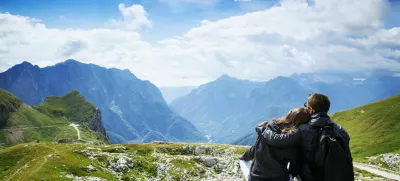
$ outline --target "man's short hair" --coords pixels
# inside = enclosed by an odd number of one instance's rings
[[[312,93],[308,98],[307,105],[312,108],[315,112],[328,112],[330,108],[330,102],[329,98],[325,95],[318,93]]]

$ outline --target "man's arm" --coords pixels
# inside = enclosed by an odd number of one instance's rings
[[[268,129],[265,129],[262,134],[262,139],[264,139],[269,145],[279,147],[283,147],[292,146],[300,144],[301,137],[301,133],[299,129],[295,129],[289,133],[285,134],[280,134],[275,132]]]
[[[251,146],[250,149],[245,152],[240,158],[240,160],[248,161],[254,159],[255,146]]]
[[[350,142],[350,137],[346,130],[338,124],[336,123],[334,123],[334,130],[337,130],[345,140],[345,141]]]
[[[257,138],[258,140],[260,136],[261,138],[264,131],[266,128],[267,127],[262,126],[258,126],[255,128],[257,134]]]

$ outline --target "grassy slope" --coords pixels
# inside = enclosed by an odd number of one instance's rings
[[[110,161],[113,156],[125,155],[133,159],[133,166],[127,171],[123,171],[121,176],[122,180],[129,180],[133,174],[138,180],[144,175],[148,178],[157,176],[157,163],[165,162],[165,155],[173,156],[172,160],[166,161],[172,164],[169,173],[172,177],[166,180],[179,180],[184,173],[183,169],[189,171],[185,174],[202,177],[206,177],[205,172],[196,172],[202,169],[206,171],[213,168],[207,168],[199,164],[199,160],[195,158],[184,159],[194,155],[184,148],[189,144],[160,144],[156,143],[148,144],[141,144],[119,145],[100,146],[80,144],[62,144],[30,143],[28,144],[22,144],[4,149],[0,151],[0,180],[10,179],[10,181],[15,180],[72,180],[65,177],[66,174],[83,177],[88,176],[98,177],[109,180],[117,180],[116,176],[107,170],[110,165]],[[244,147],[225,145],[205,145],[211,149],[204,155],[212,155],[211,150],[213,150],[213,154],[223,153],[228,148],[234,147],[233,160],[237,160],[239,155],[249,148]],[[80,151],[89,150],[89,152],[98,153],[94,155],[95,159],[91,160]],[[97,170],[89,173],[83,169],[89,165],[93,165]],[[162,155],[158,157],[153,155],[155,152]],[[54,158],[49,157],[50,154],[56,154]],[[228,160],[225,156],[224,160]],[[105,170],[101,169],[102,166]]]
[[[14,112],[19,108],[22,103],[19,99],[10,93],[2,89],[0,89],[0,128],[5,125],[10,115],[10,113]]]
[[[81,139],[88,141],[100,141],[102,142],[106,139],[102,135],[89,130],[86,123],[91,117],[95,111],[95,107],[89,103],[77,92],[74,91],[62,97],[50,97],[43,103],[35,107],[39,107],[36,109],[24,104],[20,106],[16,112],[11,113],[9,118],[5,127],[0,128],[0,147],[5,147],[25,142],[29,142],[37,140],[51,142],[62,139],[71,140],[77,140],[77,132],[73,127],[69,126],[72,120],[80,123],[79,129],[81,133]]]
[[[48,97],[43,103],[38,106],[38,110],[46,115],[50,115],[54,117],[63,117],[67,119],[72,122],[88,122],[92,117],[96,110],[95,106],[89,102],[85,100],[83,96],[80,95],[78,91],[75,90],[62,97]]]
[[[16,97],[7,91],[3,90],[5,89],[0,89],[0,105],[3,105],[10,108],[14,108],[14,109],[18,108],[21,103],[21,101]]]
[[[397,151],[400,147],[400,141],[399,137],[400,127],[400,94],[387,99],[376,102],[345,111],[336,113],[331,115],[332,120],[338,123],[348,131],[351,137],[351,148],[353,157],[358,158]]]

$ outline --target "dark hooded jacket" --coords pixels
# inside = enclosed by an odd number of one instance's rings
[[[270,130],[266,129],[262,132],[264,142],[271,146],[284,148],[285,147],[300,146],[301,152],[300,161],[301,159],[301,169],[300,176],[302,180],[309,181],[320,181],[316,178],[317,172],[311,167],[313,166],[314,156],[316,149],[312,146],[318,131],[317,127],[322,127],[333,123],[333,129],[342,136],[347,152],[350,153],[349,144],[350,138],[346,130],[339,125],[333,122],[330,118],[327,113],[323,113],[319,112],[321,113],[316,113],[311,116],[311,120],[306,124],[300,125],[299,128],[293,131],[289,134],[280,134]]]
[[[267,145],[262,137],[262,133],[266,130],[270,130],[276,133],[281,133],[281,129],[277,126],[271,123],[268,127],[257,127],[256,130],[258,137],[255,145],[245,152],[241,159],[246,161],[254,159],[250,172],[249,181],[289,181],[289,174],[295,175],[295,176],[299,174],[300,165],[298,162],[299,155],[300,153],[299,148],[295,146],[283,148],[274,147]],[[288,162],[290,162],[289,171],[287,168]]]

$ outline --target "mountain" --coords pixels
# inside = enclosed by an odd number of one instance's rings
[[[239,131],[236,120],[243,120],[245,115],[241,114],[242,110],[246,107],[245,103],[251,94],[252,90],[263,85],[262,83],[236,79],[228,76],[229,75],[224,75],[216,80],[207,84],[201,86],[191,91],[188,95],[175,99],[171,104],[174,110],[184,117],[188,118],[198,129],[206,134],[211,141],[219,143],[224,143],[231,138],[225,138],[226,135],[230,135],[237,130]]]
[[[331,101],[331,113],[349,109],[383,99],[400,93],[400,77],[396,76],[396,72],[385,70],[376,70],[371,72],[358,72],[345,74],[333,73],[313,73],[292,75],[294,76],[291,77],[304,87],[315,92],[320,92],[328,95]]]
[[[88,100],[101,110],[104,126],[113,143],[136,142],[138,143],[156,140],[165,141],[198,141],[202,139],[201,135],[191,123],[171,110],[164,100],[158,88],[148,81],[143,81],[138,78],[128,70],[121,70],[113,68],[108,69],[92,64],[84,64],[74,60],[68,60],[50,67],[40,68],[27,62],[17,65],[0,74],[0,88],[7,90],[15,95],[25,103],[30,105],[42,102],[47,96],[51,95],[60,96],[76,89]]]
[[[190,91],[196,88],[197,87],[191,86],[184,86],[182,87],[160,87],[160,90],[163,96],[167,103],[170,103],[177,98],[184,96],[190,93]]]
[[[78,139],[80,141],[102,143],[102,144],[110,142],[107,134],[104,129],[99,110],[97,109],[76,91],[74,91],[62,97],[48,97],[42,104],[31,106],[24,104],[16,97],[7,91],[0,89],[0,95],[1,99],[0,108],[1,117],[0,134],[0,147],[5,147],[25,142],[39,141],[52,142],[71,142]]]
[[[353,157],[358,158],[376,155],[378,154],[394,152],[400,150],[400,141],[398,134],[400,131],[400,94],[389,98],[368,104],[344,111],[331,114],[331,119],[345,128],[348,132],[351,138],[350,145]],[[254,145],[256,140],[256,136],[255,132],[247,135],[233,142],[233,144],[240,145]]]
[[[254,131],[254,126],[263,121],[284,116],[289,110],[295,107],[301,107],[307,100],[309,93],[316,92],[326,94],[331,99],[331,113],[348,109],[392,96],[400,93],[400,77],[394,76],[393,72],[387,71],[378,71],[370,74],[356,73],[349,74],[327,73],[300,74],[289,77],[277,77],[268,81],[260,83],[250,82],[246,80],[241,80],[225,76],[215,81],[201,86],[185,96],[177,99],[170,104],[179,113],[190,120],[200,131],[204,131],[213,142],[220,143],[231,143],[236,142],[241,138],[247,136]],[[239,98],[226,99],[230,95],[240,95]]]

